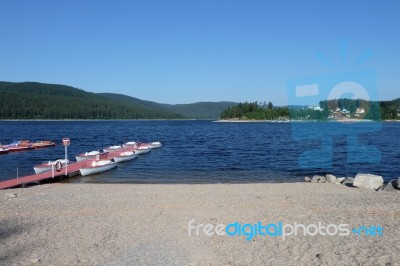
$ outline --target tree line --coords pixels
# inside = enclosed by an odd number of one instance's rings
[[[264,104],[260,104],[257,102],[246,102],[244,103],[239,103],[237,106],[229,107],[223,111],[220,116],[221,119],[244,119],[265,120],[289,119],[289,108],[274,108],[272,103]]]
[[[399,119],[400,109],[400,98],[392,101],[370,101],[359,99],[340,99],[321,101],[318,106],[323,110],[317,110],[305,106],[296,108],[280,107],[273,107],[272,102],[261,104],[257,102],[248,102],[240,103],[236,106],[230,107],[221,112],[220,119],[238,119],[271,120],[327,120],[333,117],[332,114],[336,113],[340,113],[345,110],[348,111],[348,117],[354,117],[359,107],[365,111],[359,116],[357,118],[377,121],[378,120]]]
[[[137,107],[131,104],[122,104],[89,92],[67,86],[61,85],[46,84],[31,82],[18,83],[4,82],[0,82],[0,119],[180,119],[184,118],[182,115],[166,112]]]
[[[343,99],[338,99],[322,101],[319,103],[320,107],[324,109],[324,113],[325,115],[330,113],[334,110],[338,108],[342,110],[345,109],[352,115],[356,114],[357,109],[364,109],[364,114],[360,117],[364,119],[375,120],[380,120],[399,119],[400,107],[400,98],[390,101],[369,101],[361,99],[349,99],[345,98]]]

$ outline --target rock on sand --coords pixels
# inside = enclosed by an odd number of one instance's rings
[[[342,183],[344,185],[352,187],[355,179],[351,177],[347,177]]]
[[[316,175],[311,179],[311,183],[326,183],[326,178],[324,176]]]
[[[375,175],[369,174],[358,174],[355,179],[353,185],[357,187],[362,188],[375,189],[375,190],[380,188],[383,184],[384,180],[383,180],[382,176]]]
[[[389,181],[384,188],[383,191],[390,192],[400,192],[400,190],[398,190],[397,185],[397,181],[398,180],[394,179],[390,181]]]
[[[335,183],[337,179],[336,176],[329,174],[326,175],[326,181],[327,179],[328,183]]]

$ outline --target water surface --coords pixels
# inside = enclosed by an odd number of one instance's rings
[[[107,146],[134,140],[143,142],[159,140],[164,144],[163,148],[142,156],[136,160],[119,164],[117,168],[108,172],[92,176],[71,178],[67,182],[134,183],[220,183],[265,182],[286,182],[301,181],[305,175],[333,173],[339,176],[354,176],[359,172],[379,174],[386,180],[397,178],[399,173],[400,145],[398,139],[400,132],[400,123],[357,123],[351,127],[338,123],[216,123],[209,121],[1,121],[0,125],[0,142],[4,144],[21,139],[54,141],[59,145],[51,148],[0,155],[0,180],[15,178],[18,170],[19,176],[33,174],[33,166],[46,161],[64,157],[64,148],[61,144],[61,138],[68,137],[72,140],[68,151],[70,160],[74,160],[74,156],[83,152],[101,149]],[[380,153],[380,157],[375,158],[374,148],[357,153],[361,157],[360,162],[349,162],[349,135],[356,135],[356,141],[367,147],[375,147]],[[314,157],[327,159],[328,166],[322,167],[304,164],[301,159],[309,150],[320,150]],[[331,140],[332,151],[321,149],[322,141]]]

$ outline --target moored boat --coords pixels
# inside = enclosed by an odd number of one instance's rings
[[[35,148],[36,149],[40,148],[44,148],[51,147],[57,145],[54,142],[50,141],[39,141],[37,142],[31,143],[31,146]]]
[[[146,147],[148,146],[151,149],[161,148],[162,146],[161,142],[159,141],[152,142],[148,143],[140,143],[132,141],[130,142],[125,142],[127,143],[123,144],[123,148],[134,148],[134,149]]]
[[[115,146],[110,146],[106,148],[103,149],[104,152],[111,152],[116,151],[124,148],[122,147],[124,146],[118,145],[113,145]]]
[[[152,142],[148,144],[151,149],[161,148],[162,146],[161,142],[157,141],[156,142]]]
[[[110,160],[101,160],[97,161],[92,161],[94,162],[90,165],[80,168],[80,172],[82,176],[85,176],[103,172],[110,170],[116,167],[117,165],[117,163]]]
[[[15,152],[19,151],[28,150],[34,149],[34,148],[28,140],[24,140],[20,141],[14,142],[10,144],[5,146],[9,151],[10,152]]]
[[[7,148],[0,147],[0,154],[5,154],[9,152],[9,149]]]
[[[113,157],[114,162],[116,162],[118,163],[127,161],[135,159],[137,156],[135,152],[133,151],[125,151],[127,152],[123,152],[114,156]]]
[[[16,152],[18,151],[31,150],[35,148],[31,147],[27,147],[15,146],[11,146],[8,148],[9,152]]]
[[[123,148],[136,148],[137,146],[137,142],[131,141],[129,142],[125,142],[127,143],[123,144]]]
[[[137,155],[143,154],[147,153],[151,151],[151,149],[149,145],[141,145],[136,148],[134,150]]]
[[[77,162],[78,162],[90,159],[95,159],[96,157],[96,156],[100,155],[100,152],[98,151],[90,151],[92,152],[87,152],[77,155],[76,158]]]
[[[47,163],[42,164],[34,166],[34,170],[36,174],[44,173],[45,172],[50,171],[53,169],[58,172],[65,168],[69,162],[67,159],[61,159],[54,161],[50,161]]]

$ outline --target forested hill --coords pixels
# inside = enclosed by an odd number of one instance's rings
[[[99,95],[118,102],[122,104],[133,104],[140,107],[145,108],[149,108],[165,112],[169,112],[176,113],[182,115],[187,118],[198,119],[218,119],[222,111],[229,107],[235,106],[239,103],[231,102],[200,102],[188,104],[162,104],[150,101],[146,101],[142,100],[132,97],[124,95],[111,93],[99,93]]]
[[[132,103],[121,103],[106,97],[68,86],[63,85],[47,84],[32,82],[13,83],[9,82],[0,82],[0,119],[181,119],[185,116],[176,113],[137,106]]]
[[[378,121],[383,120],[400,120],[400,98],[390,101],[370,101],[359,99],[335,99],[327,101],[321,101],[318,106],[301,106],[273,107],[273,103],[265,104],[261,104],[256,102],[252,103],[240,103],[236,106],[228,108],[221,113],[220,118],[225,119],[260,120],[320,120],[324,121],[331,120],[356,119],[361,119]]]

